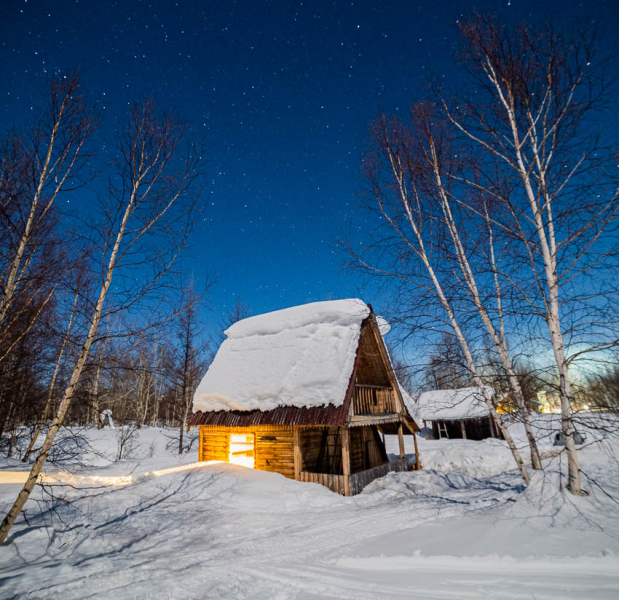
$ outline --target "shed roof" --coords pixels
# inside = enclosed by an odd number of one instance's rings
[[[248,413],[255,411],[262,412],[261,423],[268,413],[277,420],[275,410],[282,407],[302,409],[323,407],[335,417],[344,402],[355,363],[362,323],[370,314],[370,308],[361,300],[349,299],[313,303],[264,314],[240,321],[226,331],[226,338],[196,391],[193,404],[194,413],[215,413],[219,411],[233,411],[243,422],[252,417]],[[214,415],[199,420],[209,421],[218,418]]]
[[[406,405],[413,418],[423,420],[456,420],[487,417],[489,412],[482,393],[477,387],[457,389],[428,391],[417,394],[403,396]],[[492,396],[494,392],[491,387],[487,387]]]

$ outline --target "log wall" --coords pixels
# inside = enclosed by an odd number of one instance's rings
[[[293,427],[278,427],[274,426],[270,427],[265,426],[254,430],[255,436],[255,468],[261,470],[281,473],[287,477],[295,479],[294,465]]]
[[[290,478],[294,478],[294,465],[293,432],[292,427],[278,426],[260,426],[248,428],[237,427],[200,426],[200,449],[199,460],[203,461],[216,460],[228,462],[229,456],[229,441],[231,433],[248,434],[253,434],[255,438],[255,469],[276,472],[280,473]]]
[[[199,461],[209,461],[213,460],[222,461],[228,461],[229,455],[229,432],[221,428],[216,428],[200,427],[200,448]]]
[[[327,441],[331,440],[341,455],[341,437],[337,427],[325,427],[323,428],[300,428],[298,436],[301,444],[303,463],[298,479],[302,481],[319,483],[342,495],[353,495],[359,493],[369,482],[392,471],[410,470],[411,466],[406,459],[384,464],[377,441],[370,427],[351,428],[349,432],[351,440],[351,474],[310,472],[305,469],[305,455],[318,457],[325,433]],[[227,462],[229,457],[229,441],[231,433],[253,434],[255,439],[255,469],[276,472],[293,479],[295,478],[294,452],[294,431],[292,427],[280,426],[263,426],[248,428],[236,427],[200,426],[199,457],[201,461],[217,460]],[[364,448],[369,450],[364,458]]]

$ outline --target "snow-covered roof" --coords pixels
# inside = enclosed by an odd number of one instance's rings
[[[260,315],[237,322],[225,332],[227,337],[196,391],[193,403],[193,411],[256,410],[268,411],[281,406],[306,407],[324,406],[328,404],[339,406],[343,403],[353,369],[362,321],[371,313],[369,307],[359,298],[312,303]]]
[[[427,391],[403,398],[410,413],[421,420],[442,420],[476,418],[487,416],[489,411],[484,399],[483,395],[477,387],[456,389]],[[492,388],[486,387],[491,396],[494,392]],[[413,406],[408,405],[412,400]]]

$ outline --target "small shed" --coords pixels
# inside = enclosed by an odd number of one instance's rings
[[[359,299],[313,303],[252,317],[238,322],[226,331],[226,338],[195,393],[190,426],[199,426],[199,461],[225,461],[257,469],[277,472],[300,481],[319,483],[342,495],[355,495],[371,481],[389,472],[415,469],[405,456],[403,436],[420,430],[406,409],[379,327],[378,320],[371,307]],[[400,458],[390,461],[386,451],[384,437],[387,432],[399,435]]]
[[[491,437],[502,437],[499,429],[491,416],[483,395],[477,386],[467,388],[429,391],[411,396],[408,402],[411,413],[415,415],[419,421],[423,421],[426,432],[431,430],[433,439],[451,439],[455,438],[479,440]],[[488,386],[487,391],[493,396],[494,391]]]

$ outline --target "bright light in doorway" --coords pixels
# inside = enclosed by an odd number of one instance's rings
[[[230,434],[230,443],[229,462],[231,463],[250,468],[254,468],[255,446],[253,434]]]

